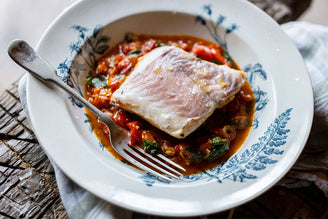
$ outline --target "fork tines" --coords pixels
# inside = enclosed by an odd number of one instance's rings
[[[134,165],[162,179],[164,179],[170,181],[175,181],[172,179],[180,179],[183,175],[180,171],[186,171],[184,168],[167,158],[163,155],[153,155],[149,154],[140,148],[138,147],[132,147],[128,146],[123,149],[126,153],[126,156],[122,156]]]

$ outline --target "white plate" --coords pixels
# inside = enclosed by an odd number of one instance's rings
[[[184,181],[173,183],[163,182],[116,160],[112,155],[103,148],[91,131],[83,109],[58,89],[47,87],[30,76],[27,82],[27,98],[31,121],[37,137],[46,152],[67,175],[82,187],[103,199],[115,204],[135,211],[158,215],[175,216],[189,216],[213,213],[231,208],[244,203],[258,196],[275,184],[291,167],[301,152],[309,134],[313,113],[313,101],[312,90],[305,66],[298,51],[277,24],[260,10],[245,1],[239,0],[191,1],[187,0],[173,1],[130,0],[125,2],[106,0],[86,0],[75,4],[60,15],[46,32],[39,43],[38,50],[58,71],[58,75],[66,82],[83,92],[83,84],[86,76],[95,60],[108,48],[123,40],[124,35],[128,32],[151,34],[184,34],[196,36],[221,43],[245,72],[257,97],[255,118],[251,132],[240,150],[223,165],[204,173],[185,177]]]

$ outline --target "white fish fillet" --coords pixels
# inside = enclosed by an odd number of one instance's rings
[[[135,68],[122,84],[119,89],[114,92],[112,96],[112,102],[124,109],[140,116],[161,130],[177,138],[184,138],[195,130],[213,113],[216,108],[220,108],[232,100],[234,96],[244,84],[245,79],[242,71],[235,70],[223,65],[218,65],[205,61],[201,61],[196,57],[179,48],[170,46],[163,46],[155,49],[143,57],[138,62]]]

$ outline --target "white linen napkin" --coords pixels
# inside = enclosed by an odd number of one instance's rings
[[[314,94],[314,119],[311,132],[305,148],[300,157],[292,169],[283,179],[279,184],[290,187],[299,187],[306,186],[313,183],[324,192],[325,196],[328,197],[328,27],[313,24],[306,22],[291,22],[283,25],[282,27],[296,45],[302,55],[309,72]]]
[[[311,183],[315,183],[325,194],[328,198],[328,27],[325,27],[304,22],[293,22],[282,25],[282,27],[290,37],[301,53],[308,68],[314,90],[315,100],[315,113],[314,122],[310,137],[304,151],[302,153],[300,158],[284,179],[279,182],[280,185],[291,187],[298,187],[307,186]],[[81,188],[77,184],[72,181],[58,168],[54,162],[50,159],[55,171],[57,183],[63,204],[70,218],[131,218],[133,213],[130,211],[113,205],[102,200]],[[20,81],[19,87],[20,99],[27,117],[29,118],[26,105],[26,77],[24,76]]]

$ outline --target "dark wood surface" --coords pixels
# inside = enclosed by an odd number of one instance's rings
[[[19,96],[17,88],[18,83],[14,83],[10,88],[0,95],[0,217],[17,218],[67,218],[66,212],[61,202],[57,186],[53,169],[45,153],[43,152],[28,123],[19,100]]]
[[[311,2],[311,0],[248,0],[263,10],[280,24],[285,23],[290,21],[294,21],[310,6]]]
[[[10,88],[0,95],[0,218],[68,218],[67,214],[62,204],[57,186],[53,169],[48,159],[39,144],[29,125],[21,106],[17,89],[18,81],[9,87]],[[324,195],[315,185],[311,184],[310,186],[306,187],[290,189],[285,187],[275,186],[264,194],[252,201],[248,203],[228,211],[208,216],[208,218],[328,218],[328,200]],[[311,1],[294,1],[290,0],[282,1],[249,0],[256,4],[277,20],[280,23],[296,19],[308,6]],[[136,219],[149,218],[145,215],[135,213],[132,217]]]

